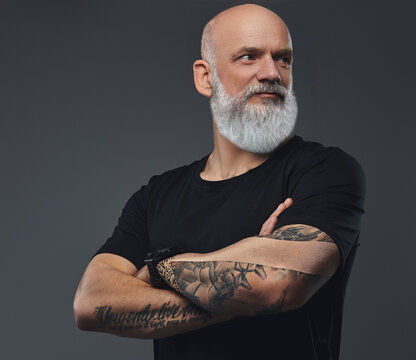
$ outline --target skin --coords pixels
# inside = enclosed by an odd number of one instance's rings
[[[252,4],[245,4],[227,9],[213,18],[212,38],[216,61],[216,68],[220,79],[228,93],[235,96],[244,92],[247,86],[265,81],[278,81],[287,88],[292,84],[292,66],[293,56],[289,53],[293,52],[291,37],[283,20],[274,13],[260,6]],[[206,180],[215,181],[222,180],[242,174],[259,165],[270,157],[270,154],[262,155],[250,153],[237,147],[219,133],[213,120],[214,142],[214,148],[200,176]],[[212,98],[212,70],[210,64],[206,61],[201,59],[194,62],[193,66],[195,87],[199,93],[208,98]],[[251,97],[248,101],[254,104],[262,104],[262,95],[258,94]],[[256,47],[258,51],[237,51],[245,46]]]

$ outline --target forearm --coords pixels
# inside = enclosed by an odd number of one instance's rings
[[[259,313],[284,311],[294,309],[304,304],[317,289],[325,283],[337,268],[336,246],[328,236],[318,229],[305,225],[290,225],[266,237],[253,237],[244,239],[228,247],[206,254],[181,254],[158,264],[159,271],[170,285],[181,294],[208,311],[228,313],[236,315],[254,315]]]
[[[114,334],[119,336],[149,339],[165,337],[197,329],[230,319],[231,317],[211,313],[197,306],[181,295],[172,290],[155,289],[146,283],[128,274],[122,272],[105,263],[96,263],[87,269],[77,290],[74,301],[74,311],[78,327],[83,330],[104,332]]]
[[[170,265],[173,273],[169,281],[174,289],[197,305],[210,312],[228,314],[236,316],[247,316],[291,310],[302,305],[298,300],[304,298],[305,294],[300,294],[301,289],[306,292],[308,289],[293,285],[302,282],[313,275],[287,269],[270,267],[257,264],[226,261],[194,261],[178,262],[172,261]]]

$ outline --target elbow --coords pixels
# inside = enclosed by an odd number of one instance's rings
[[[273,286],[266,287],[260,291],[258,295],[260,308],[260,313],[272,313],[283,312],[287,311],[294,310],[303,306],[308,300],[303,296],[303,292],[299,291],[294,287],[290,286],[290,284],[273,284]]]
[[[100,295],[100,269],[96,267],[101,264],[95,265],[90,264],[85,271],[76,291],[73,301],[73,313],[76,326],[81,330],[88,331],[94,331],[96,327],[97,323],[94,311],[98,298]]]
[[[75,322],[78,329],[85,331],[90,331],[92,330],[86,317],[81,315],[77,313],[74,313]]]
[[[297,309],[304,305],[305,302],[298,298],[291,298],[283,293],[276,297],[268,297],[270,298],[261,302],[260,301],[261,307],[260,313],[275,313],[288,311]]]
[[[91,323],[91,319],[89,319],[86,309],[86,301],[83,297],[78,291],[74,298],[73,303],[73,311],[75,323],[78,328],[79,329],[85,331],[90,331],[92,330]]]
[[[73,313],[76,326],[81,330],[86,331],[96,331],[97,320],[94,311],[95,307],[97,303],[97,291],[92,289],[90,278],[86,275],[81,281],[76,291],[73,301]]]

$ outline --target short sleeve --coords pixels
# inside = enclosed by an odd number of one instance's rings
[[[334,277],[338,276],[343,270],[352,248],[358,244],[362,216],[365,212],[364,205],[366,186],[365,175],[361,166],[354,158],[338,148],[332,147],[315,152],[296,161],[297,165],[293,165],[287,187],[288,191],[287,196],[293,198],[293,204],[279,216],[275,229],[285,225],[300,223],[313,226],[323,231],[332,238],[339,250],[341,257],[341,262]]]
[[[112,234],[93,256],[93,257],[101,253],[110,253],[121,256],[132,262],[139,270],[144,264],[144,258],[147,252],[148,246],[147,208],[148,198],[148,185],[144,185],[129,198],[123,209]]]

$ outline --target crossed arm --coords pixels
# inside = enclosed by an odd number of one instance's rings
[[[137,268],[127,260],[113,254],[99,254],[91,261],[84,274],[78,287],[74,301],[74,312],[77,324],[80,329],[92,331],[101,331],[121,336],[144,338],[159,338],[197,329],[228,320],[236,316],[246,316],[290,310],[302,305],[324,284],[335,271],[339,263],[339,254],[335,244],[325,233],[311,226],[299,224],[285,226],[271,233],[265,228],[266,222],[258,236],[247,238],[218,251],[205,254],[185,254],[179,255],[159,264],[160,272],[174,290],[155,289],[146,282],[146,267],[135,276]],[[277,221],[272,218],[268,225],[272,228]]]
[[[231,319],[235,316],[247,316],[285,311],[300,306],[330,278],[339,265],[339,254],[335,244],[325,233],[309,225],[298,224],[284,226],[271,233],[281,212],[292,204],[292,199],[287,199],[270,216],[263,225],[258,236],[247,238],[223,249],[206,254],[182,254],[159,263],[159,271],[174,290],[155,289],[150,284],[146,266],[137,273],[137,268],[128,260],[113,254],[99,254],[92,259],[84,273],[76,291],[73,305],[75,318],[78,327],[83,330],[108,332],[115,335],[148,339],[160,338],[198,329]]]
[[[337,248],[329,236],[317,228],[308,225],[296,224],[281,227],[269,235],[246,238],[232,245],[215,252],[204,254],[182,254],[159,262],[158,271],[171,287],[205,310],[214,312],[238,315],[252,315],[291,310],[301,306],[332,276],[339,264],[339,256]]]

